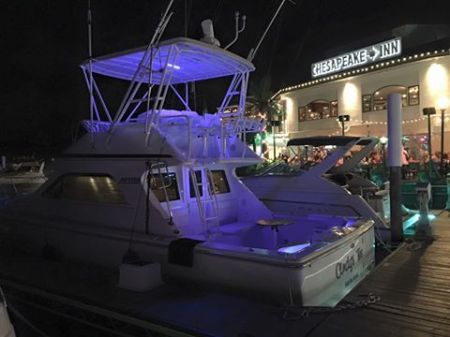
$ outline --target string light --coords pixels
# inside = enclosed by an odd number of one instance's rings
[[[380,125],[387,126],[388,123],[384,121],[372,121],[353,119],[350,123],[349,127],[362,126],[366,126],[368,127],[372,125]],[[426,117],[420,117],[422,118],[418,118],[406,120],[402,121],[402,124],[413,124],[421,122],[426,120]],[[332,133],[328,134],[328,136],[331,136],[340,135],[342,131],[341,129],[338,130]],[[450,118],[446,116],[445,121],[446,122],[450,121]],[[338,124],[340,125],[339,121]]]
[[[297,89],[316,85],[322,83],[332,81],[336,78],[348,77],[352,75],[358,74],[365,73],[383,68],[395,66],[399,65],[404,63],[415,62],[420,59],[425,59],[433,57],[440,56],[450,55],[450,47],[449,49],[445,49],[424,52],[406,57],[399,58],[386,62],[385,61],[372,65],[369,67],[362,68],[352,71],[348,71],[330,76],[298,84],[294,86],[287,87],[279,90],[270,98],[274,99],[281,94]]]
[[[352,121],[351,119],[352,126],[365,125],[386,125],[389,123],[386,121],[369,121],[365,120],[353,119]],[[416,118],[402,121],[402,124],[409,124],[421,122],[427,119],[425,118],[427,117],[419,117],[421,118]]]

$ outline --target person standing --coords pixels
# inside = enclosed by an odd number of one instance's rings
[[[404,180],[406,179],[409,162],[409,155],[406,149],[402,146],[402,179]]]

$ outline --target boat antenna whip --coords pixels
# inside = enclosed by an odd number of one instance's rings
[[[92,21],[91,2],[92,1],[88,0],[88,10],[87,14],[88,32],[88,48],[89,70],[89,88],[90,110],[90,116],[91,124],[93,124],[94,114],[94,106],[93,87],[93,83],[92,60]],[[91,145],[94,146],[94,132],[91,132]]]
[[[153,52],[153,48],[158,44],[167,25],[173,14],[173,12],[169,12],[174,0],[170,0],[161,18],[149,44],[148,45],[136,70],[133,76],[127,91],[118,109],[111,126],[109,132],[107,143],[109,142],[110,138],[118,123],[123,117],[130,104],[130,98],[135,95],[139,87],[135,82],[138,82],[138,78],[141,74],[141,70],[144,65],[149,61],[149,71],[151,75],[152,70]]]
[[[223,48],[226,50],[234,44],[237,40],[240,33],[243,32],[246,26],[246,15],[242,15],[241,19],[242,25],[240,29],[239,26],[239,19],[240,15],[239,11],[236,11],[235,14],[235,36],[233,40],[227,45]]]
[[[286,1],[287,0],[282,0],[276,11],[265,30],[260,39],[258,43],[255,48],[251,49],[247,58],[248,61],[252,62],[259,48],[267,34],[271,26],[278,15],[283,6]]]

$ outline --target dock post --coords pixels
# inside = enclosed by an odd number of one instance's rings
[[[447,199],[445,209],[448,211],[450,211],[450,173],[447,173],[446,178],[447,194]]]
[[[401,203],[401,180],[402,158],[402,102],[400,94],[395,93],[388,95],[387,115],[388,119],[388,162],[389,170],[390,192],[390,213],[391,219],[390,223],[391,229],[391,240],[394,242],[401,242],[403,239],[403,227]]]

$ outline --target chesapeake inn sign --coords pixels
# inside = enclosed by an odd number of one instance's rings
[[[322,76],[340,72],[352,68],[354,68],[397,56],[401,54],[401,38],[395,38],[390,40],[382,42],[354,51],[349,52],[335,57],[312,64],[312,77],[315,78]]]

